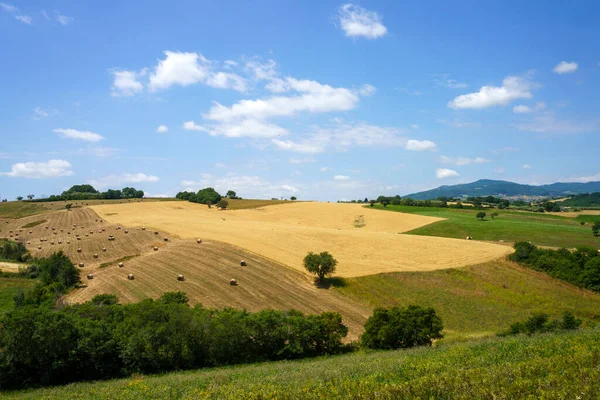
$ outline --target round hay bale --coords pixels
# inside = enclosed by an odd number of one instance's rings
[[[230,281],[230,285],[233,286],[237,286],[238,284],[236,279],[231,279]]]
[[[165,237],[163,240],[166,242],[170,240],[169,239]]]
[[[124,230],[124,234],[125,232],[127,235],[128,231],[129,230]]]
[[[53,227],[50,229],[53,231],[56,229]]]
[[[200,244],[202,243],[202,239],[197,239],[197,243]]]
[[[122,268],[124,267],[124,263],[123,262],[119,262],[118,265],[121,269]]]
[[[77,237],[79,237],[79,234],[74,235]]]
[[[185,280],[184,276],[180,274],[179,276],[178,274],[177,280],[179,281],[183,281]]]
[[[88,234],[86,232],[85,237],[88,237]]]
[[[80,249],[79,247],[77,250],[78,253],[81,253],[82,251],[81,247]]]
[[[78,242],[80,239],[81,241],[81,237],[77,237]]]
[[[247,265],[245,260],[241,260],[240,262],[240,266],[246,266]]]
[[[101,250],[104,252],[108,251],[107,250],[105,247]]]
[[[144,227],[140,228],[143,230],[146,230],[146,228]]]
[[[49,243],[52,245],[54,245],[54,241],[53,240]]]
[[[98,254],[94,254],[93,257],[97,259],[98,258]]]
[[[48,229],[50,227],[46,226],[45,229]]]
[[[154,234],[157,235],[160,233],[158,231],[154,231]]]
[[[467,240],[472,240],[472,237],[471,236],[467,236],[466,239]]]
[[[92,234],[95,232],[93,231],[88,232],[91,234]]]
[[[59,239],[58,244],[62,244],[62,240],[60,240]]]
[[[134,280],[134,275],[132,274],[128,274],[127,279],[130,280]]]
[[[42,249],[42,246],[39,246],[37,247],[39,251],[40,250]]]
[[[84,263],[80,263],[78,264],[80,268],[83,268],[84,267]]]
[[[67,244],[70,244],[70,241],[67,241]]]
[[[92,274],[88,274],[87,277],[88,281],[89,280],[93,279],[94,275]]]
[[[158,247],[154,246],[153,249],[154,251],[158,251]]]
[[[31,243],[32,242],[27,242],[27,245],[30,245]]]
[[[30,231],[29,230],[29,234],[32,234],[34,232]]]

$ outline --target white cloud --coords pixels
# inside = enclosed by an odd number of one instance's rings
[[[263,63],[259,58],[255,58],[245,62],[246,69],[250,71],[253,75],[255,79],[260,80],[270,80],[276,77],[277,75],[276,67],[277,65],[275,61],[271,59]]]
[[[290,158],[288,162],[291,164],[297,164],[295,165],[302,164],[314,163],[317,161],[313,158],[306,158],[302,159]]]
[[[355,108],[360,98],[352,90],[344,88],[336,88],[309,80],[297,80],[293,78],[286,78],[286,83],[290,89],[301,94],[294,96],[275,96],[265,99],[243,100],[228,107],[216,103],[204,117],[210,120],[222,122],[245,118],[265,119],[273,117],[292,116],[299,112],[322,113],[334,111],[345,111]]]
[[[34,113],[39,116],[43,117],[47,117],[50,115],[49,112],[44,110],[39,107],[35,107],[34,109]]]
[[[238,65],[238,63],[236,61],[232,60],[228,60],[224,61],[224,63],[226,66],[227,67],[234,67]]]
[[[365,96],[371,96],[375,94],[377,89],[373,86],[368,84],[365,84],[360,88],[359,93],[360,95]]]
[[[445,80],[436,79],[435,82],[436,85],[449,88],[455,89],[466,88],[468,85],[465,83],[452,79],[443,79]]]
[[[570,179],[567,181],[572,181],[581,182],[586,183],[584,182],[600,181],[600,172],[593,175],[586,176],[582,176]]]
[[[64,138],[82,140],[92,142],[97,142],[104,139],[104,137],[96,133],[89,131],[81,131],[74,129],[68,128],[70,129],[64,129],[58,128],[60,129],[54,129],[53,132],[58,133]]]
[[[74,20],[74,18],[63,15],[61,15],[58,11],[57,14],[56,19],[61,25],[65,26],[67,25]]]
[[[324,151],[323,147],[317,144],[313,144],[305,142],[306,143],[300,143],[294,142],[290,140],[285,140],[273,139],[273,142],[277,148],[290,151],[302,153],[306,153],[310,154],[319,153]]]
[[[492,150],[493,155],[494,154],[498,154],[502,152],[507,152],[511,153],[518,152],[521,150],[518,148],[507,146],[504,147],[500,149],[496,149]]]
[[[526,113],[530,113],[542,110],[546,108],[546,107],[545,103],[541,102],[539,102],[533,107],[525,105],[517,105],[513,107],[513,112],[522,114]]]
[[[459,96],[448,103],[448,107],[455,109],[481,109],[490,107],[507,105],[512,101],[519,99],[532,97],[531,91],[535,86],[526,78],[514,76],[509,76],[504,79],[501,87],[488,86],[484,86],[477,92],[467,94]]]
[[[158,133],[163,133],[168,132],[168,127],[165,125],[159,125],[159,126],[156,131]]]
[[[185,130],[190,130],[206,132],[212,136],[216,136],[221,135],[227,137],[239,137],[262,138],[272,138],[287,135],[287,130],[277,125],[254,119],[241,119],[243,120],[223,123],[205,127],[197,124],[193,121],[185,122],[183,126]]]
[[[441,119],[437,121],[437,122],[456,128],[468,128],[479,127],[481,123],[474,122],[462,121],[456,118],[452,120]]]
[[[117,154],[121,151],[121,149],[108,147],[96,147],[88,149],[83,151],[90,152],[97,157],[111,157]]]
[[[15,16],[16,19],[24,23],[29,25],[32,24],[33,19],[32,18],[31,16],[25,15],[19,15]]]
[[[45,162],[29,162],[13,164],[10,172],[5,172],[0,174],[5,176],[37,179],[48,178],[53,178],[73,175],[73,171],[71,169],[71,165],[68,161],[57,159],[56,159]]]
[[[7,12],[17,12],[19,9],[16,7],[10,4],[4,3],[0,3],[0,8]]]
[[[346,181],[350,179],[350,177],[349,176],[341,175],[335,175],[333,178],[334,180],[339,181]]]
[[[434,142],[427,140],[420,141],[418,140],[408,140],[405,145],[405,149],[412,151],[431,151],[436,150],[437,146]]]
[[[578,63],[574,62],[570,62],[562,61],[553,68],[553,71],[558,74],[564,74],[571,73],[575,72],[578,68]]]
[[[411,128],[414,129],[419,129],[420,126],[417,124],[411,124]]]
[[[41,13],[47,20],[50,20],[51,19],[45,10],[42,10]]]
[[[455,165],[460,166],[475,164],[480,164],[490,162],[490,160],[480,157],[472,158],[462,157],[458,157],[440,156],[439,161],[445,164],[451,164]]]
[[[232,89],[236,90],[240,92],[247,92],[248,86],[246,80],[240,76],[236,74],[232,73],[220,72],[209,75],[207,79],[206,84],[212,87],[226,89]]]
[[[443,179],[453,177],[457,177],[460,175],[457,171],[449,169],[443,168],[439,168],[437,169],[436,170],[436,177],[439,179]]]
[[[338,15],[339,23],[346,36],[351,37],[365,37],[369,39],[375,39],[383,36],[387,33],[387,29],[382,23],[382,19],[377,12],[368,10],[353,4],[345,4],[340,7]]]
[[[497,174],[503,174],[505,172],[505,168],[502,167],[498,167],[494,169],[494,172]]]
[[[132,96],[143,91],[144,86],[139,80],[139,78],[145,76],[147,71],[146,69],[142,69],[140,72],[121,70],[112,70],[114,78],[111,95],[116,97],[123,96]]]
[[[101,189],[110,187],[117,188],[123,184],[130,183],[151,183],[159,181],[159,177],[153,175],[149,175],[142,173],[126,173],[119,175],[112,175],[106,176],[101,178],[88,181],[88,183],[92,185],[97,188],[101,188]]]
[[[525,164],[521,167],[524,169],[531,169],[532,167],[532,166],[528,164]]]
[[[169,88],[174,85],[186,86],[206,80],[209,72],[209,61],[201,54],[186,52],[182,52],[164,51],[166,58],[159,61],[154,72],[150,77],[149,89],[153,91]]]
[[[321,172],[325,172],[330,171],[333,169],[329,167],[321,167],[320,170]]]
[[[572,134],[596,130],[600,127],[600,123],[596,121],[581,122],[577,121],[564,121],[556,119],[551,113],[545,113],[542,115],[535,116],[530,122],[518,124],[517,126],[518,130],[540,133]]]
[[[286,184],[282,185],[281,184],[281,189],[282,188],[288,191],[293,193],[297,193],[299,190],[294,186]]]

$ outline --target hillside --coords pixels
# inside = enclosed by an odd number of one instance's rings
[[[563,206],[577,207],[596,208],[600,208],[600,192],[591,193],[579,194],[573,197],[564,200],[559,203]]]
[[[506,399],[529,398],[561,399],[565,398],[596,399],[600,397],[600,336],[596,329],[575,332],[521,337],[499,338],[399,351],[360,352],[346,355],[296,361],[287,361],[183,372],[152,376],[141,376],[102,382],[78,383],[65,386],[5,393],[3,399],[63,399],[70,398],[93,399],[284,399],[396,399],[400,398],[443,399]]]
[[[521,184],[506,181],[482,179],[471,183],[452,185],[446,185],[433,189],[403,196],[403,197],[418,200],[436,199],[440,197],[488,196],[488,195],[502,197],[522,198],[533,197],[551,197],[593,192],[600,192],[600,182],[594,182],[580,183],[576,182],[568,183],[556,183],[538,186]]]

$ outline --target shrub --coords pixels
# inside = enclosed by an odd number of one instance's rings
[[[549,319],[549,315],[544,313],[533,313],[526,321],[513,323],[508,330],[498,333],[498,336],[504,336],[522,334],[530,335],[540,333],[552,332],[562,330],[573,330],[578,329],[581,325],[582,321],[576,318],[572,313],[567,311],[563,314],[562,321]]]
[[[483,220],[486,216],[487,214],[484,212],[479,212],[476,214],[476,218],[480,220]]]
[[[229,202],[225,199],[223,198],[217,202],[217,207],[222,209],[226,209],[229,205]]]
[[[437,316],[435,310],[431,308],[423,308],[414,304],[404,308],[394,307],[386,309],[382,308],[375,309],[374,313],[367,321],[365,325],[365,331],[361,337],[361,343],[364,347],[376,349],[391,349],[408,348],[416,346],[431,346],[433,339],[439,339],[443,337],[441,333],[443,327],[441,319]]]

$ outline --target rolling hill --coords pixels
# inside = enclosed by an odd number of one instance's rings
[[[441,196],[450,197],[477,196],[492,196],[517,198],[536,197],[549,197],[596,192],[600,191],[600,182],[594,182],[580,183],[576,182],[564,183],[559,182],[551,184],[536,186],[516,183],[507,181],[482,179],[471,183],[452,185],[446,185],[426,191],[405,195],[404,198],[411,198],[415,200],[426,200],[436,199]]]

